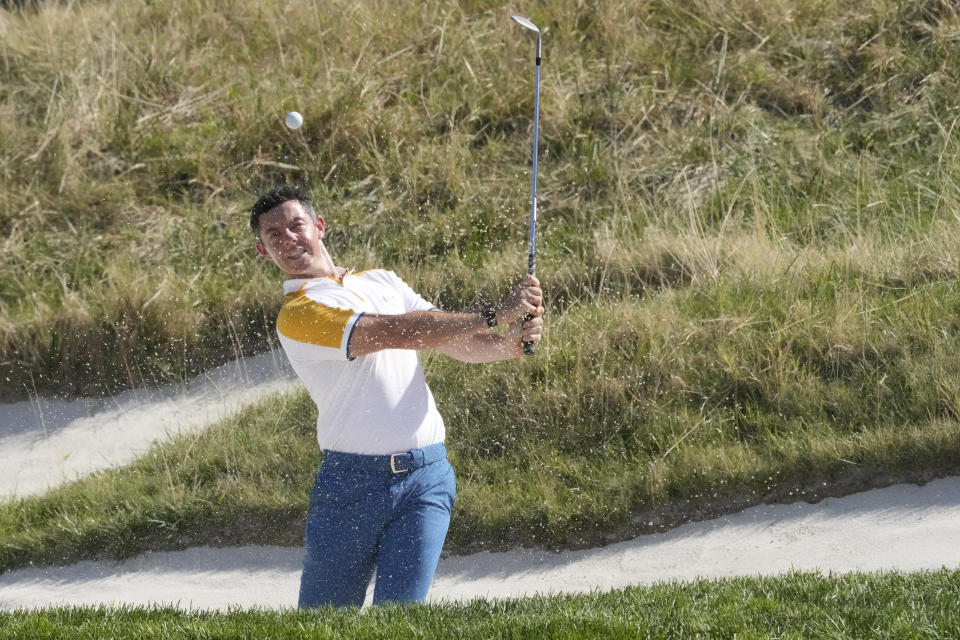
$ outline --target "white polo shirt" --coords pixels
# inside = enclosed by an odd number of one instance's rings
[[[383,455],[424,447],[444,440],[445,430],[415,350],[389,349],[353,358],[350,354],[350,339],[358,319],[365,313],[398,314],[416,310],[436,310],[434,306],[418,295],[393,272],[379,269],[352,274],[348,272],[341,281],[334,277],[288,280],[283,284],[286,300],[278,316],[277,326],[280,342],[292,366],[304,384],[318,408],[317,439],[321,448],[351,453]]]

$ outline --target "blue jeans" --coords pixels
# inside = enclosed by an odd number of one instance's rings
[[[409,453],[392,456],[370,456],[326,451],[311,494],[306,531],[306,550],[299,597],[299,608],[317,607],[327,604],[335,606],[361,606],[375,568],[377,574],[373,603],[424,601],[431,584],[447,531],[456,492],[454,472],[441,442]]]

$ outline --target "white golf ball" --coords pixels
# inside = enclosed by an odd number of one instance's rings
[[[293,129],[298,129],[303,123],[303,117],[299,112],[293,111],[286,114],[285,119],[285,123],[288,128]]]

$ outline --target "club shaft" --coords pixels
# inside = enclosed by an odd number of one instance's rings
[[[536,244],[537,183],[538,165],[539,100],[540,88],[541,53],[540,39],[538,36],[536,54],[535,97],[534,108],[532,170],[531,205],[530,217],[529,240],[528,273],[535,276],[536,260],[535,256]],[[524,342],[522,346],[525,355],[534,355],[535,347],[533,342]],[[528,315],[526,319],[531,319]]]
[[[539,112],[540,77],[541,64],[539,38],[538,40],[536,63],[535,90],[533,133],[532,174],[531,201],[529,241],[528,274],[535,275],[535,269],[537,194],[538,152]]]

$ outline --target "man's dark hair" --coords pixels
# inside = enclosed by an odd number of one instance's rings
[[[251,209],[250,225],[254,234],[259,238],[259,216],[288,201],[293,200],[300,202],[306,212],[316,221],[317,214],[312,201],[305,191],[299,187],[290,185],[282,185],[273,188],[259,197]]]

